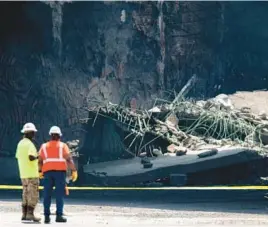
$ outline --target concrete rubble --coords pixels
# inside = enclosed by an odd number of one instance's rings
[[[175,153],[182,155],[192,151],[227,146],[240,146],[254,149],[261,152],[265,153],[266,148],[268,148],[268,120],[265,113],[255,114],[248,108],[236,109],[226,94],[220,94],[214,98],[206,100],[194,101],[182,101],[172,104],[166,103],[156,106],[149,110],[134,110],[118,105],[110,103],[105,106],[100,106],[91,110],[97,115],[106,116],[113,119],[122,130],[129,133],[129,137],[133,137],[132,144],[139,140],[146,141],[147,145],[143,143],[139,150],[129,150],[137,156],[144,156],[144,151],[149,156],[173,155]],[[161,139],[160,145],[149,147]],[[149,142],[149,137],[152,138]]]
[[[94,124],[100,118],[106,118],[112,120],[122,136],[121,141],[128,156],[123,158],[120,156],[111,161],[97,162],[89,162],[83,167],[84,172],[94,177],[89,179],[92,182],[98,178],[98,184],[105,185],[113,184],[118,185],[120,181],[124,186],[137,184],[139,182],[153,182],[158,179],[168,177],[173,173],[194,174],[216,168],[225,168],[231,165],[239,165],[246,162],[253,162],[267,157],[268,141],[268,120],[265,113],[256,114],[252,112],[250,108],[244,108],[237,109],[228,96],[223,93],[213,98],[206,100],[185,100],[180,98],[176,98],[177,101],[169,102],[163,101],[159,104],[148,110],[142,110],[129,108],[124,106],[111,103],[99,105],[88,109],[93,117],[87,124]],[[126,162],[122,159],[130,159]],[[214,157],[207,159],[204,157]]]

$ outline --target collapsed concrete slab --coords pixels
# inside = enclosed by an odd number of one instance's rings
[[[171,174],[191,174],[204,171],[213,171],[218,168],[223,168],[233,165],[264,159],[267,155],[265,132],[268,124],[267,120],[256,114],[244,109],[239,110],[234,108],[227,96],[222,94],[213,99],[198,101],[183,100],[176,98],[179,102],[163,103],[155,106],[149,110],[140,110],[109,103],[89,109],[90,117],[86,125],[87,129],[94,128],[88,138],[95,145],[95,154],[89,153],[90,149],[83,148],[85,157],[87,161],[84,165],[83,169],[89,182],[101,185],[135,185],[146,182],[153,182],[169,178]],[[95,156],[103,145],[115,156],[110,160],[97,160]],[[98,126],[102,127],[101,132],[102,140],[95,141],[94,133],[98,134]]]
[[[213,171],[214,169],[250,161],[261,159],[264,157],[259,155],[256,151],[244,148],[233,148],[219,148],[217,154],[209,157],[199,158],[197,154],[201,154],[207,151],[198,151],[179,157],[174,157],[164,156],[156,158],[152,158],[153,167],[148,169],[143,167],[141,163],[141,159],[137,157],[132,159],[112,161],[108,162],[98,163],[86,165],[83,167],[84,171],[91,179],[95,179],[95,183],[98,182],[98,184],[113,186],[128,186],[137,184],[141,182],[154,182],[159,179],[163,179],[170,176],[172,174],[189,174],[197,172],[209,170]]]

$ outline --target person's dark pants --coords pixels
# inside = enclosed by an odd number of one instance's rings
[[[45,217],[50,215],[50,211],[51,201],[53,188],[55,185],[56,199],[56,215],[58,216],[62,216],[63,214],[64,199],[65,191],[65,187],[66,181],[65,183],[66,172],[62,171],[49,171],[44,173],[44,192],[43,194],[44,198],[43,202],[44,208],[44,213]]]

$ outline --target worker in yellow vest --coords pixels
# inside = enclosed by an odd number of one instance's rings
[[[21,131],[24,135],[22,139],[17,145],[16,156],[18,162],[19,172],[23,188],[22,203],[22,221],[29,221],[40,222],[40,218],[35,216],[34,213],[35,208],[39,200],[39,184],[38,161],[38,155],[37,150],[35,146],[32,142],[37,131],[36,126],[32,123],[26,123]]]

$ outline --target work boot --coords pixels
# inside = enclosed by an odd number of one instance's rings
[[[34,207],[29,206],[27,207],[27,211],[26,220],[27,220],[35,222],[40,222],[41,220],[41,218],[35,216],[34,213]]]
[[[50,217],[51,216],[45,216],[44,222],[45,224],[49,224],[51,220]]]
[[[27,210],[27,206],[26,205],[22,205],[22,216],[21,220],[24,221],[26,220]]]
[[[62,216],[56,216],[56,222],[60,222],[63,223],[67,222],[67,219]]]

